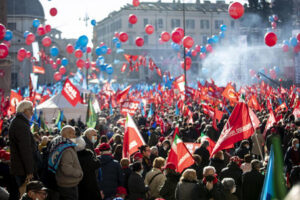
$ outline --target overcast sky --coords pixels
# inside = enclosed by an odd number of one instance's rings
[[[123,6],[128,3],[132,4],[132,0],[40,0],[44,8],[45,16],[47,21],[46,23],[51,25],[54,28],[56,28],[63,32],[62,36],[65,38],[77,38],[81,35],[86,34],[91,40],[92,34],[92,26],[90,22],[93,18],[94,20],[99,21],[106,17],[110,12],[118,10]],[[52,7],[57,8],[58,14],[54,17],[50,16],[49,11]],[[157,0],[140,0],[140,2],[157,2]],[[89,19],[86,27],[84,19],[87,15]],[[196,2],[196,0],[183,0],[188,3],[192,2]],[[174,0],[162,0],[162,2],[171,2]],[[237,0],[241,2],[245,2],[245,0]],[[225,1],[229,3],[229,0]],[[216,0],[211,1],[215,2]]]

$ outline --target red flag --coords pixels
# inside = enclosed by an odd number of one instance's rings
[[[19,102],[22,101],[23,97],[18,93],[17,93],[12,90],[11,89],[10,100],[10,109],[12,113],[15,113],[16,111],[16,107]]]
[[[250,118],[252,122],[252,124],[254,128],[255,131],[257,127],[258,128],[260,124],[260,122],[256,115],[251,108],[249,108],[249,112]]]
[[[266,135],[266,133],[268,130],[269,129],[273,126],[274,123],[276,123],[276,120],[273,112],[272,110],[269,114],[269,117],[265,126],[265,129],[263,133],[264,138]]]
[[[130,156],[131,155],[138,151],[138,148],[143,145],[145,144],[144,140],[130,115],[128,113],[127,115],[127,119],[126,119],[124,136],[123,143],[123,158],[129,158]]]
[[[66,79],[66,80],[61,93],[62,93],[62,94],[71,105],[75,107],[80,100],[81,102],[81,98],[79,90],[73,85],[69,79]]]
[[[254,128],[252,124],[249,112],[248,106],[243,102],[239,102],[234,109],[223,129],[221,134],[211,155],[212,156],[219,151],[225,149],[232,148],[234,143],[250,137],[254,132]]]
[[[127,114],[134,115],[139,106],[140,102],[138,101],[123,101],[121,104],[121,108],[120,110],[121,114],[125,115],[126,116]]]
[[[128,87],[127,87],[116,95],[116,100],[118,104],[121,100],[122,100],[126,98],[128,93],[129,93],[131,86],[130,84]]]
[[[125,63],[124,62],[121,68],[121,72],[125,72],[126,68],[127,68],[127,64]]]
[[[120,118],[117,122],[117,124],[119,124],[124,127],[125,127],[126,119],[127,118]]]
[[[238,96],[233,87],[231,84],[228,84],[222,94],[222,96],[223,96],[229,100],[233,102],[238,102]]]
[[[157,74],[161,77],[162,76],[161,69],[160,68],[156,68],[156,70]]]
[[[178,172],[180,173],[185,169],[190,166],[194,164],[194,160],[192,156],[183,142],[176,133],[176,128],[178,133],[178,127],[176,127],[175,130],[174,134],[174,138],[170,152],[168,156],[167,162],[171,162],[171,163],[175,164],[177,171]]]
[[[43,67],[37,66],[33,66],[33,73],[45,74],[45,69]]]
[[[295,119],[296,119],[300,118],[300,104],[298,101],[298,103],[295,107],[292,114],[294,115]]]
[[[275,109],[275,113],[276,113],[281,110],[283,110],[287,111],[288,109],[286,103],[285,102],[283,103]]]
[[[260,106],[255,95],[254,95],[249,99],[248,104],[248,106],[256,110],[260,110]]]

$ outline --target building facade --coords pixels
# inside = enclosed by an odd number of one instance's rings
[[[115,60],[122,61],[117,64],[113,64],[118,80],[136,81],[156,79],[158,78],[155,71],[151,71],[146,67],[142,67],[139,72],[136,72],[120,74],[120,68],[125,61],[123,56],[114,52],[114,45],[112,41],[115,32],[126,32],[129,37],[128,41],[122,44],[122,49],[124,49],[124,53],[138,55],[143,55],[149,58],[151,57],[157,65],[164,71],[170,71],[171,75],[175,76],[184,73],[179,64],[181,60],[178,56],[178,52],[173,51],[171,47],[171,40],[160,45],[159,39],[162,32],[166,31],[170,33],[177,27],[185,27],[185,34],[193,37],[195,44],[202,45],[206,45],[208,36],[219,35],[221,23],[227,25],[227,31],[226,35],[232,35],[239,30],[239,22],[232,19],[228,14],[228,5],[223,1],[218,1],[214,4],[207,0],[202,3],[198,0],[193,3],[182,3],[179,1],[170,3],[160,2],[141,2],[137,8],[129,4],[125,5],[118,11],[110,13],[108,17],[97,23],[94,29],[94,40],[93,38],[94,47],[103,42],[109,47],[111,47],[113,51],[112,55],[106,57],[106,62],[111,64]],[[198,54],[197,58],[193,58],[193,64],[191,68],[188,72],[188,75],[199,75],[201,70],[201,62]],[[145,26],[149,24],[153,25],[155,29],[154,33],[150,35],[145,34]],[[141,48],[135,45],[135,37],[143,37],[145,43]],[[138,19],[137,23],[133,25],[128,22],[128,15],[135,14]],[[183,54],[183,48],[181,51],[181,57]]]

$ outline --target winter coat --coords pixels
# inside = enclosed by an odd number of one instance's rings
[[[145,186],[143,178],[138,174],[136,172],[132,172],[129,178],[128,182],[129,196],[129,200],[133,200],[144,199],[146,198],[146,192],[148,191],[148,187]]]
[[[39,153],[37,145],[30,130],[30,126],[29,121],[22,113],[17,113],[15,118],[12,121],[9,128],[9,134],[10,148],[11,158],[10,156],[11,163],[11,167],[10,171],[12,175],[25,176],[28,174],[33,174],[37,171],[38,159]]]
[[[200,157],[201,155],[202,161],[201,163],[204,165],[202,166],[207,166],[209,164],[209,160],[210,154],[208,150],[203,146],[202,146],[198,148],[197,148],[194,153],[195,154],[199,155]]]
[[[98,186],[96,174],[96,170],[100,168],[100,162],[95,156],[93,152],[89,149],[84,149],[84,150],[77,152],[78,158],[83,171],[83,178],[79,184],[78,188],[79,194],[79,200],[82,199],[82,200],[86,199],[95,200],[101,199],[100,192]]]
[[[120,164],[115,160],[113,158],[111,155],[102,155],[97,158],[100,160],[101,166],[101,171],[99,171],[100,177],[99,185],[101,190],[103,191],[105,198],[112,197],[115,195],[117,187],[119,186],[123,186],[124,182],[123,176]]]
[[[252,170],[252,171],[244,173],[242,177],[242,199],[245,200],[256,200],[260,199],[260,195],[263,187],[264,180],[264,176],[256,170]]]
[[[201,199],[205,200],[208,199],[220,200],[224,200],[224,191],[223,186],[220,181],[216,181],[218,182],[214,183],[213,188],[212,190],[207,190],[206,185],[202,180],[199,185],[199,192],[201,196]]]
[[[286,166],[286,172],[290,173],[289,172],[291,171],[292,167],[298,165],[300,162],[300,152],[298,148],[296,151],[295,151],[293,147],[289,147],[284,157],[284,161]]]
[[[86,145],[86,149],[88,149],[92,151],[94,154],[94,144],[85,136],[81,137],[85,140]]]
[[[159,137],[160,137],[158,133],[155,131],[153,131],[149,137],[148,144],[150,147],[155,146],[157,145]]]
[[[236,150],[235,155],[242,159],[244,159],[244,157],[246,154],[250,154],[250,150],[243,146],[242,146],[237,149]]]
[[[199,186],[197,182],[195,181],[182,180],[177,184],[175,192],[175,199],[178,200],[198,200],[200,195],[199,194]]]
[[[160,190],[160,196],[166,200],[175,200],[175,193],[176,187],[180,178],[180,174],[171,172],[166,175],[166,179],[163,185]]]
[[[72,147],[65,149],[62,154],[62,155],[57,171],[55,175],[56,179],[57,185],[61,187],[66,187],[68,188],[77,186],[82,179],[83,177],[83,172],[78,159],[75,149]]]
[[[132,170],[128,167],[126,168],[122,168],[122,172],[124,180],[124,186],[128,192],[128,181],[130,176],[132,172]]]
[[[151,171],[146,174],[145,181],[145,185],[148,185],[149,189],[149,191],[148,193],[150,198],[153,199],[160,197],[159,195],[159,191],[160,189],[163,185],[166,179],[165,175],[164,175],[160,169],[154,168]],[[150,182],[151,180],[151,184]]]
[[[145,177],[148,172],[152,169],[152,164],[151,160],[146,157],[143,157],[142,163],[143,167],[143,172],[142,176]]]
[[[218,158],[212,158],[210,161],[209,165],[214,167],[216,169],[216,173],[219,175],[222,169],[226,167],[225,161]]]
[[[228,191],[225,191],[224,194],[225,197],[224,200],[238,200],[237,196],[236,196]]]

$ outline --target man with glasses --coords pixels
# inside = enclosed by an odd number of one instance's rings
[[[26,187],[26,192],[22,197],[20,200],[44,200],[46,199],[48,194],[47,193],[47,188],[45,188],[42,182],[38,181],[32,181],[28,183]]]

